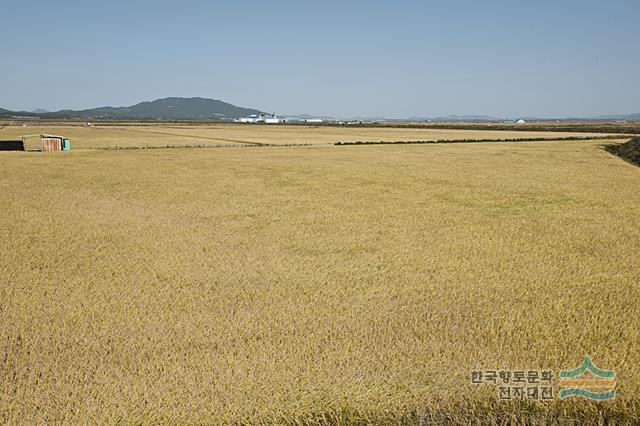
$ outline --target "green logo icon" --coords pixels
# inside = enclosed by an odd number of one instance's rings
[[[582,397],[594,400],[608,400],[615,397],[616,376],[614,371],[603,370],[595,366],[589,357],[585,357],[581,365],[573,370],[561,370],[559,377],[559,385],[562,389],[559,394],[560,398],[577,397]]]

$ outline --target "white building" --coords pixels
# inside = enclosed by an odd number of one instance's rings
[[[278,117],[274,114],[258,114],[260,115],[253,114],[246,117],[239,118],[233,121],[240,123],[259,123],[276,124],[285,123],[286,121],[285,119]]]
[[[271,124],[276,124],[285,123],[286,121],[285,119],[272,115],[274,116],[264,118],[264,123]]]
[[[246,117],[242,117],[235,120],[234,119],[235,122],[244,123],[254,123],[258,122],[258,115],[253,114]]]

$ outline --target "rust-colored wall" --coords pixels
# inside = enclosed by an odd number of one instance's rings
[[[42,150],[43,151],[61,151],[62,149],[62,139],[58,138],[41,138]]]

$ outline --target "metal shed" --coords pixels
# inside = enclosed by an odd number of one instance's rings
[[[24,141],[22,140],[0,140],[0,151],[23,151],[25,150],[24,145]]]
[[[41,141],[42,151],[62,151],[62,146],[64,137],[60,136],[50,135],[41,135]]]
[[[58,135],[44,134],[37,135],[30,135],[21,137],[24,143],[26,138],[33,137],[39,137],[40,141],[41,151],[66,151],[70,150],[71,144],[69,139],[63,136]]]

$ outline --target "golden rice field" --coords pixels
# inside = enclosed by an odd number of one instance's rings
[[[603,151],[603,141],[582,141],[382,146],[186,149],[112,151],[82,150],[126,141],[137,129],[116,130],[113,137],[97,128],[64,130],[80,150],[62,153],[0,152],[0,424],[491,424],[603,423],[638,424],[640,413],[640,169]],[[587,354],[601,368],[616,371],[616,399],[599,402],[570,398],[548,402],[500,402],[496,388],[470,384],[473,369],[575,369]],[[329,143],[347,136],[347,129],[329,128],[290,138],[292,142]],[[260,135],[233,135],[234,139],[289,141],[278,137],[279,128],[260,128]],[[355,129],[348,137],[379,139],[395,129]],[[392,139],[408,139],[394,132]]]
[[[419,140],[498,139],[507,139],[536,137],[545,138],[564,137],[576,135],[585,136],[598,136],[598,134],[582,132],[560,132],[473,130],[452,129],[361,127],[257,125],[243,124],[184,124],[106,125],[97,124],[90,127],[84,127],[80,125],[46,125],[34,123],[25,126],[11,125],[0,129],[0,139],[10,139],[28,135],[51,133],[65,136],[71,139],[73,149],[88,149],[146,147],[224,146],[287,145],[324,145],[342,142],[395,140]],[[40,148],[38,138],[27,138],[27,148],[32,149]]]

